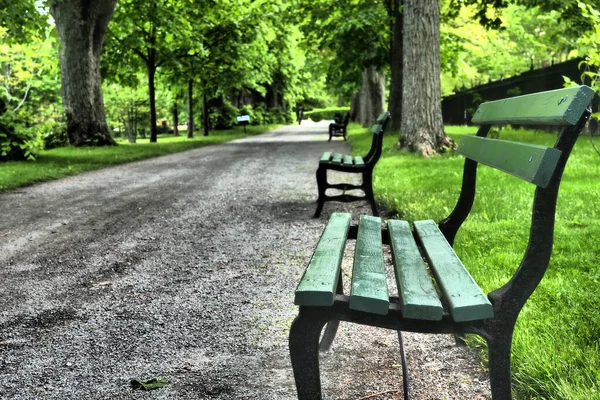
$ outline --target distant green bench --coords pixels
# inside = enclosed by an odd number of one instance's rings
[[[373,133],[372,145],[368,153],[364,157],[347,155],[333,152],[326,152],[321,156],[316,174],[318,193],[317,207],[314,217],[319,217],[323,208],[324,202],[331,201],[348,202],[366,200],[371,206],[374,215],[378,215],[378,212],[373,193],[372,186],[372,175],[375,165],[381,156],[383,136],[386,127],[390,119],[390,112],[385,112],[379,116],[376,123],[371,129]],[[332,170],[349,173],[354,173],[361,174],[362,178],[361,184],[357,185],[346,183],[330,184],[327,180],[327,170]],[[330,196],[325,193],[329,189],[338,189],[343,190],[342,195]],[[364,192],[364,196],[359,196],[347,194],[346,191],[359,189]]]
[[[337,137],[342,136],[344,140],[347,140],[347,127],[349,123],[350,116],[350,112],[347,112],[342,121],[338,122],[330,123],[328,128],[329,136],[328,141],[331,141],[332,137]]]
[[[513,330],[520,311],[543,277],[552,253],[555,210],[562,173],[572,148],[591,113],[589,105],[596,93],[586,85],[517,97],[481,104],[471,122],[481,126],[476,136],[464,135],[457,150],[465,159],[461,193],[453,212],[439,223],[429,220],[414,222],[413,229],[407,221],[391,220],[383,223],[378,217],[361,216],[358,225],[351,223],[351,214],[335,213],[331,215],[295,293],[295,304],[299,305],[299,313],[290,330],[289,343],[292,364],[299,399],[321,399],[318,353],[321,329],[327,324],[321,343],[321,349],[328,349],[334,339],[340,320],[396,330],[400,339],[405,397],[408,398],[408,381],[401,331],[462,334],[473,333],[483,336],[488,344],[491,388],[493,399],[511,399],[510,359]],[[485,295],[479,287],[452,248],[457,231],[470,213],[476,190],[476,172],[478,163],[488,165],[533,183],[536,187],[533,203],[529,242],[521,263],[513,276],[505,285]],[[505,124],[532,125],[560,125],[564,128],[554,147],[549,147],[485,138],[492,126]],[[347,240],[355,240],[355,247],[350,296],[343,293],[341,265]],[[384,263],[384,245],[389,245],[399,296],[389,296]]]

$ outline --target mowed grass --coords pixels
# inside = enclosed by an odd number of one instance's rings
[[[185,131],[181,132],[181,136],[176,137],[171,134],[159,135],[156,143],[149,143],[149,139],[137,139],[137,143],[133,144],[120,140],[119,146],[101,147],[84,147],[80,148],[70,147],[60,148],[42,151],[37,157],[35,161],[13,161],[0,163],[0,192],[11,190],[24,186],[39,182],[57,179],[108,166],[180,152],[208,145],[217,144],[245,137],[260,134],[276,128],[280,125],[266,125],[264,126],[247,126],[245,134],[243,127],[222,131],[211,131],[209,136],[204,137],[201,132],[196,132],[194,138],[187,139]]]
[[[518,399],[600,399],[600,156],[594,152],[587,137],[580,137],[569,160],[563,176],[558,202],[553,256],[546,275],[520,314],[513,342],[513,380]],[[534,186],[517,178],[485,166],[478,167],[478,188],[473,210],[455,240],[455,249],[475,279],[487,293],[506,283],[516,270],[524,253],[529,232]],[[410,221],[425,219],[441,220],[451,212],[459,195],[464,158],[454,153],[428,159],[395,150],[396,137],[385,137],[383,154],[374,171],[374,189],[377,197],[401,217]],[[522,141],[550,146],[554,144],[557,134],[506,129],[499,134],[501,139]],[[354,124],[349,130],[349,139],[356,154],[365,154],[370,146],[371,134]],[[457,142],[462,135],[476,133],[473,127],[447,127],[447,131]],[[471,338],[473,344],[483,344],[482,340]]]

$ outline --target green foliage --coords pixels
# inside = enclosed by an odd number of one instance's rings
[[[68,146],[69,144],[67,133],[67,129],[66,124],[52,121],[48,121],[37,125],[36,124],[35,129],[38,133],[42,141],[44,149],[51,149],[55,148]]]
[[[567,35],[569,22],[560,19],[560,12],[551,10],[543,11],[538,7],[526,7],[522,5],[510,4],[502,11],[502,30],[487,30],[476,21],[477,8],[473,7],[464,8],[451,20],[442,25],[442,42],[441,53],[443,69],[443,93],[448,94],[464,85],[468,87],[511,76],[529,70],[531,66],[538,68],[549,65],[554,61],[560,61],[572,56],[575,41],[577,36]]]
[[[600,93],[600,7],[587,4],[579,0],[578,5],[582,17],[590,23],[591,27],[581,35],[577,41],[579,53],[585,56],[585,71],[582,77],[582,82],[588,84]]]
[[[341,114],[342,116],[349,112],[349,107],[328,107],[330,108],[317,109],[311,110],[313,111],[308,111],[304,113],[304,118],[310,118],[313,122],[318,122],[322,120],[334,120],[337,113]]]
[[[236,117],[240,115],[238,109],[229,102],[225,100],[222,107],[211,107],[209,111],[209,119],[211,127],[216,130],[220,130],[229,129],[237,125],[237,121]]]
[[[17,160],[34,160],[40,146],[37,137],[35,130],[30,128],[26,128],[25,124],[16,113],[9,111],[0,116],[0,161]]]
[[[596,399],[600,390],[600,347],[598,343],[600,332],[600,297],[596,295],[600,277],[597,266],[600,259],[600,249],[595,239],[600,233],[600,214],[593,202],[600,197],[600,186],[591,182],[589,176],[600,176],[600,163],[587,138],[582,137],[575,146],[564,173],[557,209],[554,249],[550,266],[542,282],[519,316],[513,342],[512,371],[520,398],[527,399],[579,400]],[[520,262],[525,249],[531,221],[532,185],[494,169],[481,166],[478,170],[478,191],[472,211],[456,238],[455,249],[479,285],[488,293],[504,284],[513,274]],[[384,138],[384,152],[374,171],[374,188],[376,196],[398,215],[410,221],[426,219],[442,220],[451,212],[459,195],[464,158],[452,153],[430,158],[395,151],[396,137]],[[503,138],[548,146],[553,145],[557,135],[505,128],[501,134]],[[352,123],[349,127],[349,140],[355,154],[365,154],[371,144],[370,132]],[[475,127],[447,127],[446,131],[457,141],[462,134],[475,134]],[[477,344],[485,348],[485,343],[477,337]]]

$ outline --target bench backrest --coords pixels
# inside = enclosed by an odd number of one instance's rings
[[[347,112],[344,117],[342,121],[343,127],[346,128],[349,122],[350,118],[350,112]]]
[[[535,289],[542,278],[548,265],[552,249],[555,211],[560,182],[565,165],[579,134],[591,114],[590,103],[595,95],[594,90],[586,86],[578,86],[505,99],[481,104],[471,121],[480,127],[476,136],[463,136],[457,151],[466,157],[464,168],[462,188],[457,205],[449,217],[439,223],[439,227],[451,245],[457,231],[469,214],[475,197],[476,181],[476,171],[478,163],[494,167],[537,185],[534,199],[529,241],[526,252],[519,268],[511,280],[504,286],[490,294],[490,300],[508,295],[515,307],[516,313]],[[535,125],[552,125],[564,127],[554,146],[550,147],[486,138],[491,126],[504,124]]]
[[[375,124],[370,128],[373,133],[372,144],[368,154],[363,157],[365,164],[371,168],[373,168],[377,162],[381,155],[382,151],[383,137],[388,124],[391,119],[391,115],[390,112],[385,112],[380,114]]]

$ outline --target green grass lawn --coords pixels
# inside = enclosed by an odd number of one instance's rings
[[[565,170],[558,200],[554,250],[547,274],[524,308],[519,318],[513,342],[513,380],[517,385],[518,399],[600,399],[600,245],[597,239],[600,235],[600,157],[593,150],[588,137],[581,137],[575,147]],[[455,240],[455,249],[475,279],[486,292],[496,289],[512,276],[524,253],[530,224],[534,185],[499,171],[481,165],[478,174],[478,189],[473,210]],[[374,171],[374,189],[376,196],[399,216],[410,221],[425,219],[441,220],[451,212],[459,193],[464,159],[454,153],[428,159],[395,150],[396,136],[384,139],[384,152]],[[506,129],[499,134],[501,139],[524,141],[551,146],[557,134]],[[355,154],[365,154],[370,146],[371,133],[353,124],[349,129],[349,139]],[[476,133],[473,127],[447,127],[447,131],[457,142],[463,134]],[[472,344],[483,344],[482,340],[471,338]]]
[[[149,139],[137,139],[137,143],[130,145],[127,141],[119,140],[119,146],[107,147],[84,147],[80,148],[68,147],[42,151],[34,161],[14,161],[0,163],[0,192],[11,190],[33,183],[57,179],[108,166],[179,152],[208,145],[221,143],[252,135],[263,133],[276,128],[278,125],[247,126],[245,134],[242,126],[229,130],[211,132],[209,136],[205,137],[198,131],[193,139],[187,139],[185,130],[181,134],[182,136],[175,137],[171,134],[158,135],[157,143],[149,143]]]

